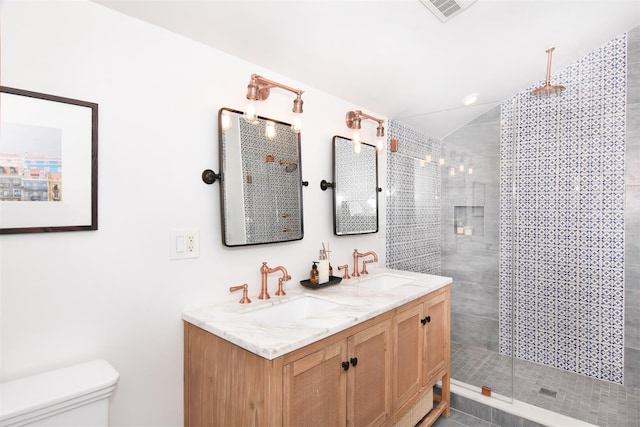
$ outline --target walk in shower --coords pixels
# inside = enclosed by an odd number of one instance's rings
[[[553,80],[567,90],[547,96],[531,96],[531,91],[542,83],[537,82],[439,141],[426,136],[399,121],[389,123],[389,137],[399,140],[399,150],[388,157],[387,258],[388,267],[452,276],[452,379],[475,389],[490,388],[494,396],[507,401],[520,400],[599,425],[638,425],[640,414],[640,286],[639,199],[640,169],[640,27],[614,39],[554,75]]]

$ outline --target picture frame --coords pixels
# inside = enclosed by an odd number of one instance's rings
[[[98,104],[79,100],[8,87],[0,85],[0,234],[98,230]]]

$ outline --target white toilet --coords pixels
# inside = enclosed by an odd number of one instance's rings
[[[97,360],[0,384],[0,427],[29,426],[57,426],[61,427],[82,426],[109,426],[109,398],[116,386],[119,376],[118,372],[105,360]]]

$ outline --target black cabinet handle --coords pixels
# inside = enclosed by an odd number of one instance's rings
[[[348,361],[343,361],[341,365],[344,370],[346,371],[350,368],[348,367],[350,366]]]
[[[431,319],[430,316],[426,316],[426,317],[420,320],[420,321],[422,324],[423,325],[427,324],[425,323],[430,323]]]
[[[350,361],[351,365],[355,367],[357,365],[358,361],[357,357],[354,357],[350,359]]]

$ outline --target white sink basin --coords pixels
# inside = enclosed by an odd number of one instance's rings
[[[275,324],[281,324],[299,321],[313,315],[321,313],[332,309],[341,305],[336,303],[322,299],[306,295],[306,296],[272,305],[246,312],[242,315],[258,321]]]
[[[403,285],[416,279],[411,277],[397,275],[391,274],[384,274],[370,278],[365,278],[356,283],[355,282],[355,286],[375,290],[387,290]]]

